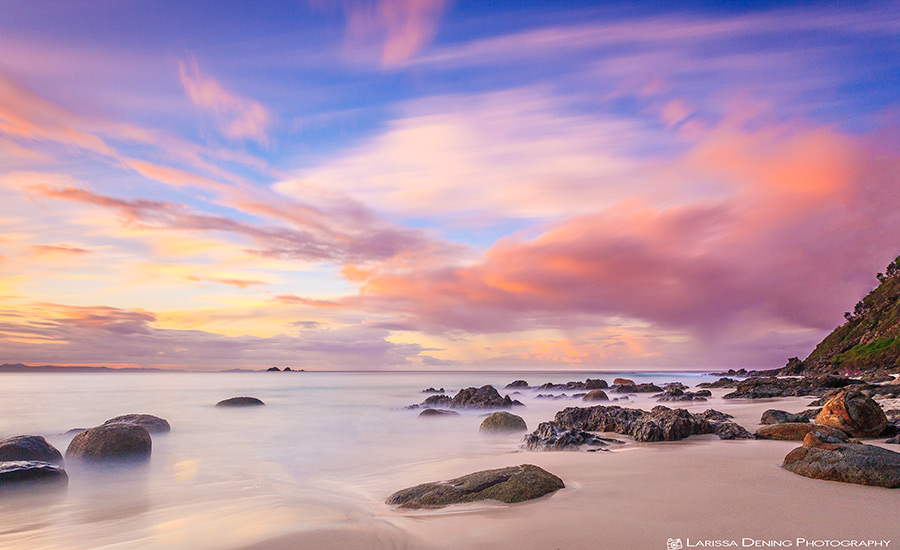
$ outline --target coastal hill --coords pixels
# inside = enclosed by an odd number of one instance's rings
[[[880,284],[859,302],[855,306],[852,312],[845,312],[846,322],[828,335],[804,361],[792,357],[779,374],[786,375],[829,373],[880,373],[895,372],[900,364],[900,256],[888,266],[884,273],[876,274]]]
[[[31,366],[20,363],[5,363],[0,365],[0,373],[26,373],[49,372],[81,373],[100,372],[134,372],[157,371],[162,371],[162,369],[148,368],[121,368],[117,369],[103,366],[63,366],[49,365]]]

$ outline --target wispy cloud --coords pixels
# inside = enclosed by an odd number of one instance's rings
[[[196,60],[179,62],[179,72],[182,84],[189,99],[198,108],[212,112],[218,118],[221,132],[227,137],[233,139],[252,139],[262,144],[268,143],[267,131],[273,121],[273,116],[269,110],[257,101],[242,97],[226,89],[213,78],[201,73]]]

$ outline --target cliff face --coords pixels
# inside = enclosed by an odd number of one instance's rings
[[[900,369],[900,256],[884,272],[877,275],[880,284],[856,305],[853,311],[845,313],[846,322],[827,336],[803,362],[792,358],[780,374],[896,372]]]

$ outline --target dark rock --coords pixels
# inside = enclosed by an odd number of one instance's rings
[[[171,428],[168,422],[162,418],[147,414],[129,414],[120,416],[108,420],[103,424],[125,423],[138,425],[144,427],[149,433],[160,433],[169,432]]]
[[[715,382],[709,382],[698,384],[698,387],[703,388],[732,388],[737,387],[738,381],[730,378],[721,378]]]
[[[0,462],[9,461],[34,461],[45,462],[53,464],[63,464],[63,459],[61,453],[41,436],[34,436],[24,435],[10,438],[0,441]]]
[[[811,478],[890,488],[900,487],[900,454],[877,446],[857,443],[831,443],[818,438],[815,433],[810,433],[805,438],[802,446],[793,450],[785,457],[782,467],[794,473]]]
[[[495,500],[507,503],[521,502],[537,498],[565,487],[561,479],[534,465],[525,464],[500,469],[481,471],[447,481],[428,483],[401,490],[388,497],[386,504],[408,509],[437,508],[458,503],[466,503],[483,500]]]
[[[628,435],[638,441],[673,441],[699,434],[716,433],[725,438],[741,437],[752,438],[753,436],[744,430],[735,428],[728,425],[735,424],[728,420],[719,421],[711,419],[713,415],[709,412],[701,414],[692,414],[684,409],[672,409],[662,406],[656,406],[649,412],[638,409],[630,409],[617,406],[608,406],[598,405],[586,408],[571,407],[557,413],[552,423],[557,427],[570,428],[592,432],[612,432]]]
[[[635,384],[634,380],[623,378],[616,378],[613,382],[613,386],[620,385],[629,385],[634,386]]]
[[[265,403],[257,398],[253,397],[248,397],[235,397],[223,400],[217,403],[215,407],[234,407],[257,406],[265,405]]]
[[[618,393],[639,393],[662,392],[663,389],[651,383],[645,383],[637,385],[617,384],[613,384],[612,389]]]
[[[90,461],[133,460],[145,460],[150,458],[152,443],[150,433],[142,426],[125,423],[114,423],[101,425],[87,430],[75,436],[66,450],[66,459],[78,459]]]
[[[887,419],[883,410],[875,401],[859,392],[851,391],[845,391],[837,394],[827,402],[815,420],[817,424],[829,426],[839,429],[854,437],[876,437],[882,433],[887,426]]]
[[[738,383],[734,392],[725,395],[724,399],[749,398],[753,399],[794,396],[821,396],[831,389],[844,387],[857,382],[849,378],[830,375],[818,375],[799,378],[787,378],[763,377],[749,378]]]
[[[525,421],[519,416],[503,411],[493,413],[484,419],[479,429],[483,432],[504,432],[527,431],[527,427]]]
[[[419,413],[419,417],[428,417],[451,416],[460,416],[458,412],[450,410],[439,409],[433,408],[428,408],[423,410]]]
[[[472,387],[461,389],[452,399],[450,403],[450,407],[455,408],[509,408],[515,405],[523,405],[516,400],[512,400],[509,396],[501,397],[499,393],[493,386],[486,385],[479,388]]]
[[[706,389],[702,389],[694,392],[693,393],[695,397],[710,397],[712,396],[712,392]]]
[[[422,404],[422,406],[427,407],[433,407],[438,408],[443,407],[447,407],[451,406],[452,399],[448,396],[442,394],[440,395],[434,395],[427,398],[425,400]]]
[[[763,412],[759,423],[768,425],[775,424],[788,423],[809,422],[809,419],[798,414],[794,414],[786,411],[770,409]]]
[[[285,367],[283,370],[283,372],[292,372],[292,369],[289,367]]]
[[[277,367],[271,367],[266,370],[268,372],[282,372],[280,371],[282,370]]]
[[[716,376],[748,376],[748,371],[744,368],[738,370],[732,369],[727,370],[729,371],[721,372],[714,372],[709,374]]]
[[[68,482],[68,477],[64,469],[58,464],[42,461],[24,460],[0,462],[0,489],[27,484],[53,485],[65,486]]]
[[[726,422],[734,418],[733,416],[713,409],[708,409],[705,411],[696,415],[710,422]]]
[[[814,408],[809,408],[795,415],[805,420],[799,420],[802,421],[813,421],[818,414],[821,410],[821,407],[812,407]]]
[[[513,388],[526,388],[529,386],[528,385],[527,381],[523,380],[516,380],[506,385],[506,389]]]
[[[848,441],[848,436],[840,430],[826,426],[820,426],[808,423],[788,422],[786,423],[773,424],[760,427],[756,433],[757,437],[764,439],[802,441],[809,433],[814,432],[821,434],[822,437],[827,436],[844,442]]]
[[[573,451],[578,451],[582,445],[593,446],[605,446],[611,443],[621,444],[623,441],[601,437],[586,431],[573,428],[568,429],[558,426],[551,422],[544,422],[539,424],[537,429],[523,438],[524,446],[527,450],[546,451],[556,451],[560,450]]]
[[[601,389],[596,389],[589,392],[582,397],[582,401],[608,401],[609,399],[606,393]]]
[[[713,433],[723,440],[746,439],[754,439],[755,436],[738,424],[733,422],[724,422],[720,423],[711,423],[713,429]]]
[[[584,384],[584,389],[588,390],[601,389],[607,389],[608,385],[606,381],[602,379],[587,379]]]
[[[706,397],[699,395],[699,393],[685,391],[680,385],[669,385],[662,394],[654,395],[658,402],[696,401],[707,401]]]
[[[423,392],[421,393],[429,393],[444,394],[446,390],[442,387],[438,389],[432,388],[434,387],[430,387],[421,391]]]

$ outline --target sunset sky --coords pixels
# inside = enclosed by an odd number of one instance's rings
[[[275,2],[93,1],[0,1],[0,363],[161,366],[211,370],[285,365],[309,369],[640,369],[771,368],[808,353],[877,282],[874,275],[900,253],[900,3],[732,3],[712,9],[699,3],[473,2],[442,0],[296,0]]]

